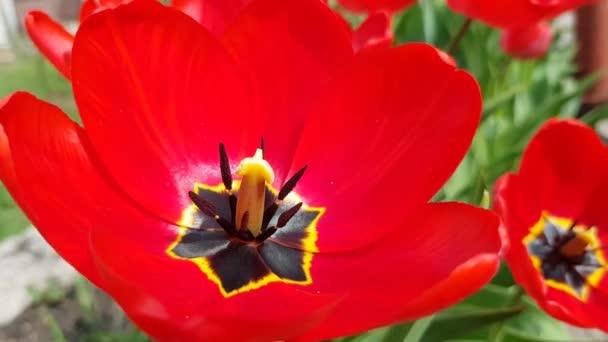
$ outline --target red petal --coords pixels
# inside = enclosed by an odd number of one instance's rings
[[[225,30],[234,20],[240,12],[252,0],[172,0],[172,6],[187,14],[206,28],[210,32],[216,35],[222,34]]]
[[[228,298],[223,298],[217,286],[191,261],[170,258],[165,251],[175,239],[176,228],[142,215],[135,215],[130,218],[136,225],[127,225],[119,221],[112,223],[108,220],[103,224],[110,224],[121,229],[124,233],[118,236],[100,229],[93,232],[92,241],[96,261],[108,291],[144,331],[160,341],[187,340],[214,340],[241,341],[254,336],[264,341],[292,339],[319,323],[341,297],[330,294],[310,294],[295,286],[275,283]]]
[[[354,31],[352,39],[353,39],[353,49],[357,52],[362,49],[369,48],[387,48],[391,46],[393,41],[393,36],[391,28],[391,16],[385,12],[377,12],[368,16],[364,22]]]
[[[530,198],[527,202],[538,201],[536,212],[525,218],[523,223],[530,227],[539,219],[541,210],[546,210],[555,216],[580,218],[589,197],[598,186],[603,183],[608,173],[608,153],[603,143],[593,129],[575,120],[549,120],[537,133],[528,146],[523,156],[519,173],[520,183],[525,196]]]
[[[18,183],[17,176],[15,173],[14,165],[10,149],[8,138],[1,123],[0,124],[0,179],[7,190],[11,195],[13,199],[21,208],[25,212],[27,212],[25,202],[23,199],[20,187]],[[5,106],[12,96],[7,96],[6,98],[0,99],[0,115],[3,111]]]
[[[482,21],[492,26],[505,29],[512,28],[531,26],[544,19],[549,19],[580,6],[595,1],[593,0],[496,0],[492,1],[482,0],[448,0],[448,5],[451,9],[468,17]]]
[[[253,153],[261,136],[256,130],[244,131],[255,118],[249,111],[248,91],[241,80],[237,69],[219,43],[198,24],[182,13],[153,1],[138,0],[112,10],[102,12],[86,20],[78,32],[74,47],[73,71],[75,96],[85,128],[103,165],[125,191],[144,207],[172,222],[177,222],[183,210],[191,203],[187,195],[196,181],[211,184],[220,184],[218,145],[223,141],[230,152],[239,151],[246,141],[248,153]],[[231,158],[242,155],[231,153]]]
[[[338,3],[346,9],[350,11],[357,12],[366,12],[371,13],[373,12],[387,10],[385,11],[393,12],[402,10],[416,3],[416,0],[338,0]]]
[[[87,152],[83,146],[84,140],[82,129],[68,118],[56,107],[41,101],[26,93],[15,93],[0,110],[0,123],[7,135],[0,135],[1,167],[0,174],[3,182],[34,224],[50,244],[70,263],[98,286],[102,286],[92,262],[88,245],[88,237],[89,231],[99,213],[99,205],[108,206],[107,189],[102,188],[99,176],[91,163]]]
[[[539,58],[545,55],[550,47],[553,36],[551,27],[549,23],[543,21],[528,27],[508,29],[501,33],[500,45],[504,52],[512,56],[525,59]]]
[[[337,70],[350,63],[353,54],[350,33],[339,16],[318,0],[289,1],[279,0],[258,0],[252,2],[225,34],[224,40],[233,53],[250,72],[254,83],[253,94],[259,107],[256,123],[250,122],[260,127],[268,149],[267,158],[274,168],[278,186],[285,178],[303,125],[320,95],[324,93],[328,82]],[[255,135],[249,134],[250,139],[259,139]]]
[[[132,0],[84,0],[80,10],[80,14],[79,19],[81,23],[89,16],[98,11],[111,8],[114,8],[122,4],[125,4]]]
[[[296,167],[307,164],[309,168],[296,189],[309,205],[327,208],[318,225],[319,237],[317,244],[321,251],[350,249],[370,243],[395,229],[429,199],[450,176],[468,149],[479,121],[481,101],[478,85],[470,75],[446,62],[434,47],[423,44],[409,44],[377,53],[358,55],[358,61],[337,79],[322,106],[314,111],[301,139],[293,165]]]
[[[28,13],[25,19],[25,27],[32,41],[44,56],[56,67],[58,71],[68,79],[70,79],[70,63],[69,63],[74,37],[61,26],[46,14],[39,11],[33,11]]]
[[[490,280],[497,270],[501,245],[498,230],[498,218],[489,211],[458,203],[430,203],[421,208],[413,218],[403,223],[403,229],[397,230],[380,241],[356,251],[334,254],[316,254],[312,262],[313,290],[342,292],[348,294],[328,319],[306,337],[317,340],[358,333],[380,326],[417,318],[449,306],[470,295]]]

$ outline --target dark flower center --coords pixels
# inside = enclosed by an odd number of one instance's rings
[[[265,198],[272,198],[272,194],[267,193],[265,183],[262,189],[265,192],[259,197],[263,209],[261,217],[261,225],[258,230],[251,229],[250,212],[246,210],[238,210],[238,205],[240,202],[233,188],[233,182],[230,167],[226,150],[223,144],[220,144],[220,168],[224,187],[226,191],[230,212],[222,215],[211,201],[207,200],[203,195],[190,191],[189,196],[194,204],[206,215],[216,220],[217,222],[231,238],[236,239],[243,243],[261,243],[270,237],[279,229],[285,227],[301,208],[304,203],[300,202],[279,214],[274,225],[269,225],[272,219],[277,213],[279,206],[294,188],[305,172],[306,166],[302,168],[291,177],[282,187],[274,199],[270,204],[265,203]],[[243,211],[242,215],[238,212]]]
[[[597,284],[603,275],[606,265],[601,246],[594,229],[581,226],[575,221],[566,222],[564,219],[554,218],[543,215],[538,223],[532,228],[532,232],[523,240],[526,246],[534,264],[542,273],[548,285],[565,291],[584,301],[588,296],[589,289]]]
[[[220,143],[220,169],[223,183],[216,186],[198,184],[188,193],[194,205],[185,210],[182,224],[188,228],[184,229],[167,251],[171,257],[193,261],[210,279],[219,285],[220,291],[226,297],[257,288],[276,281],[306,285],[312,282],[310,271],[313,254],[316,250],[316,223],[325,209],[308,207],[293,191],[307,168],[299,169],[277,192],[270,184],[274,174],[267,162],[263,158],[263,149],[258,149],[255,156],[242,161],[236,173],[242,177],[241,182],[233,181],[225,146]]]

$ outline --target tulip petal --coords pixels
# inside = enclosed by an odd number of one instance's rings
[[[247,127],[255,118],[251,115],[247,87],[241,79],[240,72],[222,46],[198,24],[182,13],[151,0],[138,0],[111,10],[101,12],[88,18],[80,28],[75,41],[73,59],[74,92],[84,125],[103,166],[125,192],[149,211],[172,223],[178,222],[184,210],[191,204],[188,194],[197,182],[214,185],[221,183],[218,146],[224,141],[231,157],[244,157],[239,150],[255,151],[261,135],[253,129],[244,132],[238,127]]]
[[[405,222],[401,222],[403,229],[397,230],[376,243],[358,250],[344,253],[319,254],[314,257],[312,265],[313,291],[337,291],[341,289],[349,295],[336,308],[332,315],[317,328],[310,332],[304,339],[317,340],[352,334],[401,321],[415,319],[454,304],[477,290],[490,280],[498,268],[501,244],[498,232],[498,218],[489,211],[458,203],[429,203],[419,210],[416,215]]]
[[[507,263],[516,262],[522,267],[512,268],[511,271],[517,283],[521,284],[531,296],[540,297],[544,291],[544,284],[541,276],[530,260],[527,248],[522,242],[524,238],[529,232],[530,226],[523,223],[521,218],[525,216],[520,213],[528,210],[525,197],[520,193],[518,181],[518,176],[514,174],[506,174],[495,182],[493,207],[502,219],[501,229],[503,234],[508,235],[509,246],[505,255]]]
[[[288,176],[287,172],[303,125],[320,95],[325,92],[328,82],[339,69],[350,63],[353,54],[349,29],[340,17],[319,0],[284,1],[280,0],[256,0],[251,3],[224,35],[224,40],[231,51],[250,72],[254,83],[253,94],[259,109],[256,122],[250,122],[260,126],[267,150],[265,157],[275,169],[277,189]]]
[[[317,227],[319,237],[316,245],[322,251],[352,249],[369,243],[399,228],[399,223],[430,199],[457,167],[469,146],[479,121],[481,106],[479,87],[470,75],[457,69],[444,58],[442,53],[427,44],[409,44],[377,53],[357,55],[358,61],[338,78],[319,109],[314,110],[302,136],[293,165],[308,165],[307,171],[296,189],[308,205],[327,208]]]
[[[518,58],[527,59],[540,58],[546,54],[550,47],[553,36],[552,29],[549,23],[542,21],[531,26],[527,26],[522,28],[516,28],[504,30],[501,34],[500,45],[504,52],[510,55]]]
[[[575,120],[559,120],[555,119],[547,122],[534,137],[524,152],[518,178],[524,196],[531,197],[526,202],[529,214],[523,218],[525,224],[530,227],[539,220],[541,210],[549,211],[554,216],[580,218],[589,197],[598,186],[603,183],[608,173],[608,154],[603,143],[593,129]],[[530,193],[533,188],[536,195]]]
[[[101,10],[112,8],[114,8],[122,4],[127,4],[130,0],[85,0],[81,6],[79,17],[81,23],[88,17],[94,13]]]
[[[350,11],[357,12],[365,12],[369,13],[386,10],[384,11],[394,12],[402,10],[412,5],[417,1],[413,0],[338,0],[338,3],[346,9]]]
[[[453,10],[470,18],[482,21],[493,27],[507,29],[530,26],[544,19],[550,19],[575,8],[596,0],[497,0],[493,1],[479,0],[447,0],[448,6]]]
[[[0,174],[3,182],[35,226],[58,253],[98,286],[103,287],[93,266],[88,245],[88,234],[97,217],[105,210],[110,210],[114,201],[91,162],[88,152],[84,146],[87,142],[81,128],[57,108],[26,93],[15,93],[0,110],[0,124],[6,135],[0,135],[1,167]]]
[[[390,47],[393,41],[393,35],[391,27],[391,16],[385,12],[376,12],[376,13],[369,15],[365,20],[353,33],[353,49],[357,52],[366,48],[386,48]]]
[[[128,225],[118,220],[113,223],[108,220],[103,223],[116,226],[125,233],[119,235],[113,234],[101,226],[93,231],[91,241],[95,260],[107,290],[138,325],[153,337],[159,340],[243,340],[252,336],[264,340],[285,340],[292,339],[310,329],[327,316],[329,311],[343,295],[325,294],[311,294],[296,286],[275,283],[227,298],[223,297],[217,285],[207,278],[193,262],[169,257],[165,251],[175,238],[177,228],[144,215],[134,215]],[[155,233],[151,234],[143,229],[152,229]]]
[[[222,34],[228,26],[232,23],[239,13],[251,0],[172,0],[171,3],[173,7],[178,9],[191,17],[202,25],[210,32],[216,35]]]
[[[28,13],[25,19],[25,27],[32,41],[40,51],[66,79],[71,79],[70,64],[70,58],[74,37],[61,26],[46,14],[39,11],[33,11]]]
[[[19,186],[15,172],[8,139],[2,125],[0,123],[0,178],[3,184],[16,202],[20,205],[21,209],[25,211],[25,203],[22,199],[21,190]],[[4,107],[11,98],[11,96],[8,96],[0,100],[0,113],[2,113]]]

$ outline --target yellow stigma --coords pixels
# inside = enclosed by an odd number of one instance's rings
[[[263,159],[263,150],[257,149],[253,157],[243,159],[237,167],[236,174],[242,178],[239,190],[236,211],[235,223],[237,228],[242,228],[243,223],[249,229],[254,236],[260,235],[263,220],[265,197],[266,183],[272,183],[274,179],[274,173],[272,168],[268,162]],[[246,212],[247,214],[246,222],[242,222]]]

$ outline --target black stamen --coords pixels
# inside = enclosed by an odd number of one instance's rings
[[[265,153],[265,147],[264,138],[262,137],[261,139],[260,148],[262,151],[262,157],[264,157]]]
[[[278,208],[278,204],[274,201],[269,207],[265,209],[263,216],[262,228],[263,227],[268,227],[268,225],[270,221],[275,214]]]
[[[211,203],[199,195],[191,191],[188,194],[193,203],[206,215],[215,219],[218,224],[222,227],[227,234],[235,236],[237,232],[233,225],[225,219],[221,217],[217,214],[217,210],[215,206]]]
[[[189,191],[189,196],[193,203],[206,215],[213,218],[216,218],[217,214],[217,210],[215,206],[211,203],[192,191]]]
[[[251,241],[255,239],[254,235],[246,228],[245,229],[241,228],[238,233],[238,236],[241,240],[246,241]]]
[[[234,194],[230,194],[229,198],[229,202],[231,213],[231,220],[235,225],[236,221],[236,211],[237,199],[235,195]]]
[[[300,202],[286,211],[281,214],[278,219],[277,224],[277,228],[281,228],[285,226],[288,222],[299,210],[302,206],[303,204],[304,203]]]
[[[238,234],[237,230],[235,228],[230,222],[226,220],[221,217],[218,217],[216,220],[221,227],[223,228],[225,232],[232,236],[237,236]]]
[[[572,231],[574,229],[578,222],[576,221],[578,220],[574,220],[571,224],[569,228],[569,231]]]
[[[262,242],[274,234],[277,230],[277,228],[275,227],[271,227],[262,232],[262,233],[255,238],[256,242]]]
[[[302,168],[295,174],[282,186],[277,197],[279,200],[283,200],[295,187],[297,183],[301,178],[306,170],[307,166],[305,166]]]
[[[232,190],[232,179],[229,161],[227,153],[224,144],[220,143],[219,147],[220,157],[220,168],[222,179],[224,186],[227,190]]]

